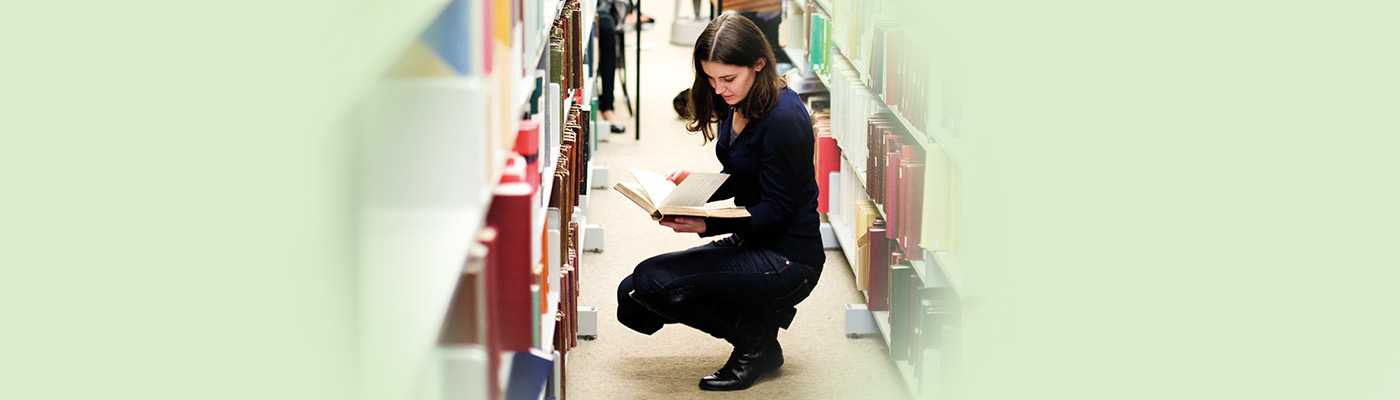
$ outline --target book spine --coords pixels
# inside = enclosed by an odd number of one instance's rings
[[[895,361],[903,361],[908,358],[910,341],[908,326],[911,322],[908,317],[909,305],[913,294],[909,292],[910,287],[909,282],[913,280],[915,273],[910,265],[904,264],[896,264],[889,268],[890,278],[888,285],[890,289],[890,309],[889,320],[891,328],[889,350],[891,359]]]
[[[577,346],[578,321],[577,312],[579,304],[578,302],[580,294],[579,289],[581,267],[580,266],[578,232],[580,227],[578,222],[571,222],[570,227],[570,265],[572,269],[571,281],[570,282],[573,288],[572,295],[570,299],[570,306],[565,310],[570,316],[571,324],[570,337],[571,347]]]
[[[899,103],[895,100],[901,95],[900,84],[902,80],[899,69],[904,57],[906,56],[902,50],[903,32],[901,29],[894,29],[887,33],[886,48],[887,59],[885,63],[885,76],[886,74],[884,93],[887,105],[895,105]]]
[[[574,331],[573,325],[576,312],[570,312],[569,307],[573,306],[575,295],[574,289],[575,271],[567,258],[565,263],[561,268],[561,283],[563,287],[560,292],[560,297],[558,305],[560,318],[557,335],[559,334],[557,348],[561,351],[567,351],[575,347],[572,335]]]
[[[869,148],[869,154],[885,154],[885,144],[874,119],[869,119],[865,124],[865,141]],[[882,161],[882,158],[876,157],[867,157],[865,160],[865,195],[871,199],[880,199],[875,194],[875,176],[879,174],[879,165]]]
[[[830,212],[829,197],[831,189],[827,177],[833,172],[841,171],[841,150],[837,142],[830,134],[830,130],[823,127],[817,130],[817,149],[816,176],[819,190],[818,203],[818,211],[824,213]]]
[[[911,268],[909,278],[905,283],[907,287],[903,290],[910,296],[902,304],[904,318],[908,321],[903,327],[907,338],[908,348],[904,350],[906,363],[912,366],[922,354],[923,346],[922,327],[924,311],[922,304],[923,299],[920,295],[920,291],[923,285],[917,274]]]
[[[900,216],[901,214],[899,198],[901,183],[898,175],[902,154],[898,149],[902,149],[901,138],[895,135],[887,135],[885,159],[883,166],[883,173],[884,179],[881,183],[883,191],[881,198],[886,216],[887,228],[893,238],[897,238],[902,228]],[[903,250],[897,244],[891,250]]]
[[[870,249],[867,259],[870,283],[867,289],[868,300],[867,307],[872,311],[889,311],[889,251],[884,220],[877,220],[868,230]]]
[[[922,182],[913,180],[910,165],[919,162],[918,147],[903,143],[898,150],[900,157],[897,169],[894,173],[899,182],[895,192],[898,197],[897,210],[892,211],[897,214],[889,217],[899,219],[899,229],[894,235],[900,242],[900,249],[904,250],[910,260],[921,260],[921,252],[917,250],[914,242],[909,241],[912,219],[910,218],[911,210],[919,206],[911,201],[913,189]]]
[[[925,192],[918,187],[924,182],[924,162],[914,162],[906,163],[906,173],[904,193],[906,198],[904,240],[911,260],[923,260],[923,250],[920,246],[923,220],[923,210],[925,206],[923,196]]]

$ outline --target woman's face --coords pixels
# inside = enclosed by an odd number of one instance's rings
[[[701,61],[702,70],[709,78],[709,82],[714,89],[716,94],[722,96],[727,104],[734,105],[743,100],[752,88],[755,76],[765,65],[765,60],[761,57],[754,66],[740,66],[708,61]]]

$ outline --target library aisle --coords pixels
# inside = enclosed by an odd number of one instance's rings
[[[699,171],[719,171],[712,143],[701,147],[701,136],[689,133],[670,105],[671,98],[691,84],[690,48],[669,44],[672,2],[645,2],[645,13],[657,19],[656,28],[642,32],[642,140],[634,140],[635,128],[620,97],[615,107],[629,120],[627,133],[612,135],[608,143],[600,143],[594,157],[595,164],[609,167],[607,189],[597,189],[590,197],[589,222],[605,224],[605,247],[602,253],[583,253],[579,304],[598,307],[598,338],[582,342],[569,354],[568,396],[572,399],[616,399],[761,398],[804,399],[909,398],[878,334],[853,339],[845,336],[844,304],[864,302],[854,283],[851,269],[839,250],[828,250],[822,277],[811,296],[798,306],[799,311],[791,329],[779,333],[787,363],[778,371],[764,377],[750,389],[736,392],[705,392],[697,388],[698,379],[713,372],[724,363],[731,348],[721,340],[685,326],[670,325],[651,336],[637,333],[617,323],[615,294],[618,282],[641,261],[656,254],[684,249],[709,242],[692,234],[679,234],[659,225],[610,186],[620,179],[630,179],[627,168],[663,171],[669,168],[689,168]],[[628,44],[635,43],[635,32],[628,32]],[[628,51],[628,62],[635,60],[634,49]],[[629,74],[638,70],[629,64]]]

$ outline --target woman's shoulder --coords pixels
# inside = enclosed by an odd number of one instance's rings
[[[765,141],[771,142],[775,141],[787,144],[794,144],[799,142],[812,140],[810,117],[804,104],[796,93],[790,89],[784,88],[780,99],[771,110],[764,122]]]
[[[799,95],[790,88],[785,87],[780,90],[780,98],[769,113],[769,117],[784,118],[798,118],[807,117],[806,105],[802,101]]]

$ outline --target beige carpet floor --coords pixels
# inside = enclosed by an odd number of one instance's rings
[[[634,204],[610,188],[618,179],[630,179],[627,167],[659,171],[671,168],[719,171],[713,144],[701,146],[701,138],[686,131],[670,105],[670,99],[691,83],[690,48],[672,45],[669,41],[673,2],[647,1],[645,13],[657,19],[657,27],[643,33],[642,75],[642,140],[633,140],[635,127],[629,118],[626,134],[613,135],[595,152],[594,164],[609,167],[608,189],[592,189],[587,223],[605,225],[604,252],[583,254],[580,304],[598,307],[599,336],[595,340],[583,341],[569,354],[567,395],[570,400],[609,399],[765,398],[772,399],[885,399],[909,397],[892,362],[885,356],[886,348],[879,335],[851,339],[844,335],[844,304],[863,302],[854,287],[852,272],[839,250],[829,250],[824,272],[812,295],[798,307],[799,311],[791,329],[779,333],[787,361],[780,370],[761,379],[752,389],[735,392],[707,392],[697,389],[698,379],[714,371],[725,362],[731,348],[723,341],[683,325],[669,325],[653,336],[636,333],[616,322],[616,286],[640,261],[657,254],[679,250],[708,242],[692,234],[678,234],[654,222]],[[615,107],[628,118],[620,97]],[[636,58],[634,53],[628,53],[629,62]],[[632,32],[627,42],[636,43]]]

